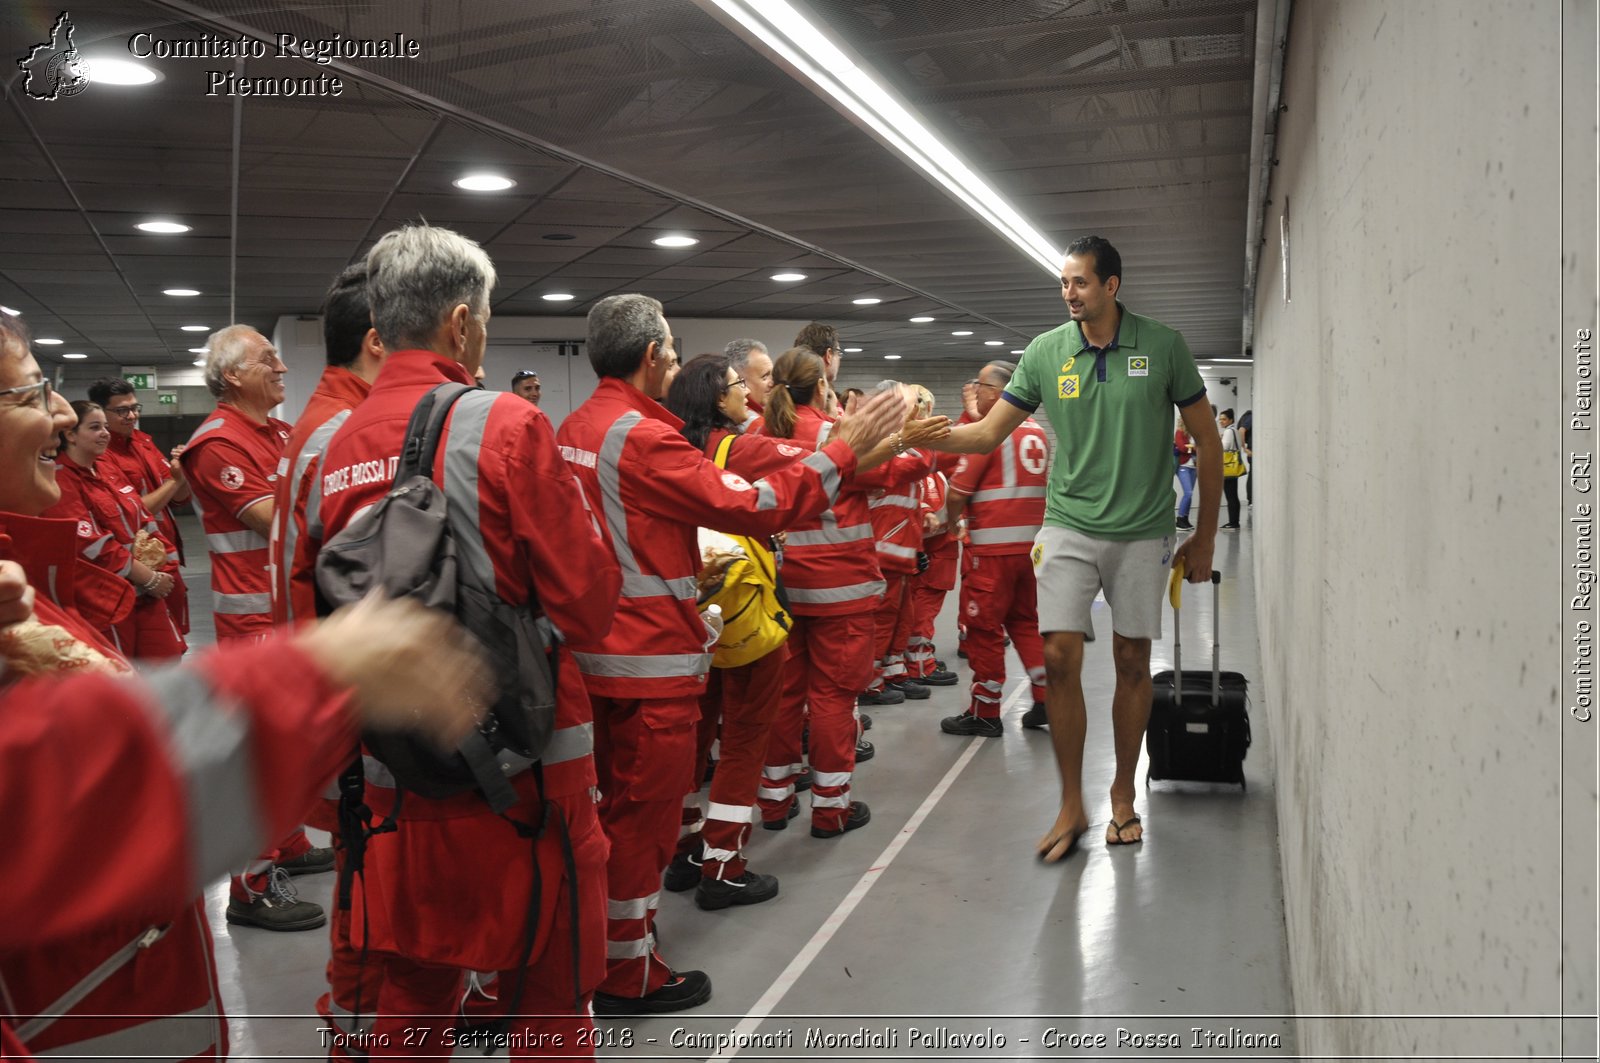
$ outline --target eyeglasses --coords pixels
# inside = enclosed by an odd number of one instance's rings
[[[138,403],[134,404],[115,408],[106,408],[105,412],[109,415],[117,416],[125,418],[135,417],[142,413],[143,405]]]
[[[1000,386],[991,384],[977,379],[973,379],[966,382],[967,386],[971,386],[989,388],[995,390],[1003,390]]]
[[[725,395],[731,389],[736,386],[749,391],[749,383],[743,378],[738,378],[724,385],[721,390]]]
[[[37,399],[31,397],[14,405],[21,406],[37,406],[48,411],[51,404],[51,397],[54,390],[47,378],[34,383],[1,390],[0,395],[21,394],[31,392],[39,393]]]
[[[512,378],[512,383],[514,384],[526,379],[537,379],[538,375],[535,371],[522,370],[515,373]]]

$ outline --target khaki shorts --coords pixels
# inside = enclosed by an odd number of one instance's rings
[[[1113,541],[1094,538],[1064,527],[1045,525],[1037,535],[1031,556],[1037,582],[1039,632],[1092,632],[1091,608],[1097,594],[1103,589],[1112,614],[1113,632],[1132,639],[1160,639],[1162,632],[1162,596],[1169,579],[1175,536],[1133,541]]]

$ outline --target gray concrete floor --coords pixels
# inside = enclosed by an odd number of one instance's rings
[[[1143,845],[1109,850],[1102,842],[1111,772],[1109,612],[1096,603],[1097,642],[1088,648],[1085,687],[1091,711],[1084,779],[1094,825],[1086,851],[1055,867],[1036,862],[1032,845],[1053,820],[1060,790],[1046,732],[1021,731],[1016,719],[1030,704],[1018,661],[1011,657],[1003,739],[964,739],[941,734],[937,720],[965,707],[966,685],[935,690],[931,700],[872,710],[877,757],[858,769],[853,794],[873,806],[873,823],[838,840],[813,840],[807,831],[753,832],[752,867],[781,877],[782,895],[763,905],[702,913],[687,894],[663,893],[659,918],[669,963],[710,972],[716,990],[708,1006],[663,1019],[603,1022],[614,1044],[602,1056],[666,1059],[962,1059],[1292,1055],[1295,1051],[1268,720],[1270,708],[1255,690],[1247,790],[1191,784],[1142,784],[1138,807],[1147,828]],[[312,1004],[322,990],[327,939],[321,931],[282,935],[225,925],[226,881],[207,890],[235,1058],[322,1058]],[[1259,677],[1248,516],[1243,532],[1219,532],[1224,667]],[[1187,588],[1185,666],[1209,663],[1212,613],[1210,588]],[[967,677],[955,651],[955,596],[951,595],[937,630],[941,657]],[[309,900],[331,901],[332,875],[296,880]],[[191,582],[197,620],[207,616],[202,557]],[[1171,615],[1151,668],[1171,667]],[[755,1044],[717,1050],[717,1035],[755,1035]],[[873,1039],[819,1047],[817,1038],[859,1034],[865,1028]],[[209,640],[197,623],[195,645]]]

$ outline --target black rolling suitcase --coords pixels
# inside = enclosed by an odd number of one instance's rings
[[[1165,779],[1246,784],[1242,766],[1252,740],[1247,708],[1247,680],[1242,673],[1220,671],[1220,619],[1215,634],[1212,668],[1206,671],[1181,671],[1181,612],[1174,592],[1174,669],[1153,675],[1153,703],[1145,741],[1149,758],[1147,781]],[[1214,619],[1221,574],[1212,572]]]

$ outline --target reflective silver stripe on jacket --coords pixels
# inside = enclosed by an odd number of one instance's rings
[[[868,502],[869,508],[878,508],[888,506],[896,506],[904,508],[915,508],[919,503],[919,499],[912,496],[900,495],[886,495]]]
[[[1047,489],[1043,484],[1038,486],[1003,487],[977,491],[968,498],[968,503],[976,503],[1006,499],[1029,498],[1039,498],[1046,497]]]
[[[907,560],[915,561],[918,552],[915,548],[894,543],[880,541],[875,545],[878,553]]]
[[[1040,530],[1040,525],[993,528],[970,528],[969,533],[970,542],[974,545],[984,545],[1018,543],[1032,543]]]
[[[325,451],[332,437],[350,416],[351,410],[343,410],[338,412],[309,436],[295,463],[290,481],[291,500],[296,498],[300,485],[311,462],[318,459]],[[320,512],[322,496],[319,477],[312,485],[306,499],[304,516],[307,534],[319,540],[323,535]],[[285,543],[284,554],[286,567],[292,567],[300,533],[291,513],[285,523]],[[283,578],[287,585],[287,574]]]
[[[484,543],[480,528],[480,480],[479,463],[489,415],[500,392],[473,391],[463,394],[452,409],[446,425],[445,438],[435,459],[435,471],[443,464],[448,518],[463,573],[480,590],[497,593],[495,571]],[[507,485],[507,489],[514,490],[523,485]]]
[[[231,554],[267,548],[268,542],[253,530],[242,530],[225,533],[207,533],[206,538],[209,551],[215,554]]]
[[[38,1058],[67,1058],[81,1060],[113,1060],[180,1061],[207,1054],[218,1042],[219,1024],[215,1021],[216,1011],[214,1004],[210,1003],[187,1013],[153,1019],[119,1031],[44,1050],[32,1050]]]
[[[850,543],[872,538],[872,529],[870,524],[861,524],[840,528],[836,525],[815,530],[787,532],[785,538],[785,547]]]
[[[141,699],[160,720],[159,730],[168,740],[173,770],[189,798],[186,803],[189,831],[193,846],[191,894],[198,895],[216,874],[244,863],[267,841],[267,825],[256,800],[257,780],[249,746],[249,715],[224,703],[212,686],[193,671],[169,668],[150,673],[147,679],[148,697]]]
[[[555,729],[541,760],[547,765],[575,761],[593,754],[593,723],[584,723],[578,725]]]
[[[188,445],[192,445],[199,438],[215,430],[224,426],[225,422],[224,418],[219,417],[212,420],[204,422],[200,425],[190,437]]]
[[[99,557],[107,545],[112,541],[111,533],[104,533],[87,546],[81,548],[81,553],[84,558],[92,560]]]
[[[213,611],[218,614],[233,615],[247,615],[270,613],[270,595],[265,593],[219,594],[214,595]]]
[[[624,678],[654,678],[703,677],[709,670],[712,657],[711,653],[641,656],[575,652],[574,656],[583,672],[588,675]],[[880,591],[884,585],[879,582]]]
[[[828,588],[803,588],[792,586],[786,586],[786,591],[791,601],[812,604],[821,604],[846,602],[864,598],[880,596],[885,592],[886,583],[883,579],[848,586]]]
[[[821,475],[823,488],[831,504],[836,501],[842,484],[842,477],[837,463],[828,455],[819,451],[823,443],[819,438],[819,450],[803,459],[801,463],[813,468]]]
[[[693,576],[668,580],[659,575],[643,573],[629,541],[627,512],[620,493],[620,465],[628,433],[645,418],[636,411],[628,411],[620,416],[605,433],[595,471],[601,491],[603,515],[622,574],[621,596],[625,598],[671,597],[680,601],[691,601],[696,598],[698,589]]]

